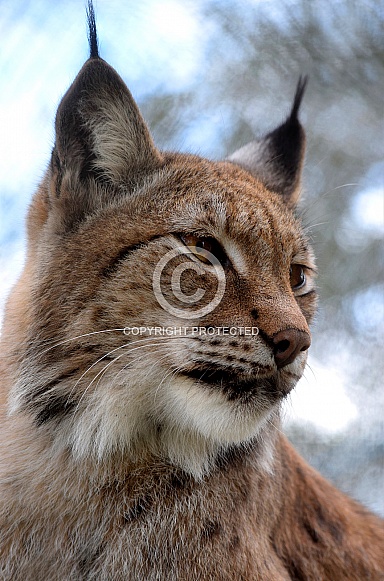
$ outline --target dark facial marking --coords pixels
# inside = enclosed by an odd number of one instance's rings
[[[77,401],[71,400],[68,399],[68,396],[60,395],[56,395],[54,396],[50,396],[46,404],[39,409],[36,415],[36,423],[38,427],[54,419],[61,419],[69,414],[77,405]]]
[[[219,537],[222,531],[222,527],[220,523],[216,521],[208,520],[204,523],[204,525],[202,531],[202,537],[207,540],[211,539],[215,537]]]
[[[120,265],[127,257],[129,255],[139,248],[144,244],[140,243],[136,244],[122,248],[117,255],[113,257],[113,258],[101,271],[101,275],[107,278],[113,275],[118,269]]]

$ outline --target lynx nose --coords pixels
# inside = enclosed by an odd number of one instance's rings
[[[311,343],[310,335],[306,332],[295,329],[286,329],[288,330],[281,331],[276,334],[273,339],[274,351],[274,356],[277,367],[281,368],[294,361],[294,360],[300,352],[308,349]]]

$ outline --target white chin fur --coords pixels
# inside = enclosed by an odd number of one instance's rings
[[[267,400],[259,402],[256,409],[251,403],[249,406],[240,404],[234,401],[229,401],[224,393],[219,389],[210,388],[188,378],[175,378],[170,384],[165,396],[164,407],[165,421],[176,423],[182,431],[201,434],[205,438],[221,445],[228,445],[244,443],[255,437],[266,422],[275,409],[270,406]]]
[[[245,444],[262,433],[270,417],[276,410],[270,403],[261,401],[257,407],[240,405],[236,402],[229,402],[222,391],[200,386],[190,378],[171,377],[159,382],[159,373],[148,374],[146,369],[145,382],[136,377],[136,381],[121,381],[101,384],[96,391],[87,397],[83,407],[69,423],[64,423],[58,436],[61,442],[70,445],[76,457],[95,456],[101,461],[113,453],[119,452],[127,455],[134,462],[149,453],[184,470],[198,478],[210,471],[218,456],[233,444]]]

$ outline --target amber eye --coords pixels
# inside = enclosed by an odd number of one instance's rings
[[[306,283],[306,278],[303,266],[302,266],[298,264],[292,264],[290,270],[290,283],[293,290],[297,290],[303,287]]]
[[[199,236],[192,234],[180,234],[180,237],[184,244],[190,248],[192,253],[201,261],[207,264],[213,264],[213,257],[215,258],[223,265],[227,263],[228,259],[223,249],[217,240],[212,237]]]

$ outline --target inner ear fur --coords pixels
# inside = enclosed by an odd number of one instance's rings
[[[298,119],[298,114],[307,83],[307,78],[300,77],[297,87],[291,111],[286,121],[261,139],[253,141],[242,147],[229,156],[228,160],[242,167],[263,182],[265,186],[281,195],[285,203],[290,207],[296,206],[300,195],[300,183],[305,151],[305,133]]]
[[[123,81],[113,68],[100,58],[91,58],[86,62],[62,100],[57,111],[55,127],[56,131],[56,139],[55,150],[60,169],[77,171],[80,178],[86,177],[88,173],[99,175],[113,184],[119,184],[133,181],[136,174],[150,170],[160,163],[161,157],[154,144],[151,135],[131,94]]]

